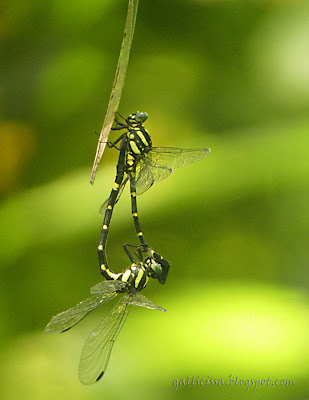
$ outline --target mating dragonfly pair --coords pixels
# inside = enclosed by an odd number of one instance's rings
[[[114,342],[124,323],[131,305],[139,306],[163,311],[167,311],[155,304],[139,293],[147,284],[149,278],[157,279],[159,283],[164,284],[166,280],[170,266],[169,262],[151,248],[146,241],[141,228],[137,210],[137,196],[148,190],[154,183],[164,180],[171,174],[173,169],[184,166],[204,158],[210,150],[206,149],[187,149],[163,147],[153,147],[150,135],[143,124],[149,116],[144,112],[137,112],[125,118],[118,114],[122,122],[116,114],[115,125],[111,130],[124,130],[126,131],[113,142],[107,143],[110,148],[116,148],[119,152],[116,176],[110,196],[102,205],[100,209],[100,214],[105,213],[98,248],[98,255],[100,272],[106,280],[96,285],[90,290],[91,296],[74,307],[53,317],[46,328],[46,332],[53,333],[58,333],[66,331],[75,325],[92,311],[114,298],[119,294],[123,294],[110,313],[92,333],[87,340],[82,352],[79,368],[79,376],[81,383],[90,384],[99,380],[103,375],[107,366]],[[123,247],[131,262],[131,266],[122,273],[114,273],[108,265],[106,253],[106,246],[109,228],[114,208],[128,181],[130,185],[131,203],[131,210],[136,233],[140,241],[139,246],[126,244]],[[128,248],[135,248],[134,252],[138,259],[137,263]]]

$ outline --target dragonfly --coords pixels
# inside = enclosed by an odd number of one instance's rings
[[[187,149],[168,147],[153,147],[151,137],[143,124],[147,119],[149,115],[145,112],[141,112],[137,111],[126,118],[117,113],[115,118],[116,124],[111,130],[126,130],[113,142],[107,142],[108,146],[116,148],[119,152],[116,176],[109,198],[103,203],[100,209],[100,214],[104,214],[104,218],[98,248],[98,255],[101,272],[103,267],[103,273],[107,262],[105,250],[108,233],[114,207],[118,201],[127,183],[130,182],[131,206],[131,210],[136,233],[146,253],[150,248],[144,237],[139,220],[137,208],[137,196],[142,194],[149,189],[152,185],[165,179],[172,173],[173,169],[178,168],[203,159],[211,150],[207,148],[201,148]]]
[[[132,305],[165,312],[168,311],[152,302],[139,292],[146,287],[149,278],[157,279],[162,271],[159,264],[157,264],[149,257],[143,261],[138,263],[133,262],[131,266],[123,272],[119,274],[115,274],[113,279],[103,281],[97,284],[90,289],[90,296],[75,306],[54,316],[44,330],[48,333],[61,333],[67,331],[77,324],[91,312],[118,296],[118,300],[110,312],[90,335],[86,341],[81,354],[79,365],[79,378],[80,382],[87,385],[99,381],[105,373],[114,343],[126,319]]]

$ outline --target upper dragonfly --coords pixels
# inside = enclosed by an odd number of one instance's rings
[[[108,142],[108,146],[116,148],[119,152],[116,177],[110,196],[102,205],[100,209],[100,214],[105,213],[98,249],[98,253],[100,266],[105,266],[107,262],[105,254],[105,250],[109,227],[114,207],[120,197],[127,182],[129,181],[130,185],[132,212],[136,232],[146,252],[150,249],[144,237],[141,229],[137,212],[137,204],[136,195],[140,195],[146,191],[155,183],[164,180],[171,174],[173,169],[184,166],[202,159],[211,151],[206,148],[187,149],[168,147],[153,147],[150,135],[143,125],[148,117],[147,113],[143,112],[136,112],[125,118],[118,114],[123,121],[122,123],[116,115],[116,125],[111,130],[127,130],[113,142]],[[116,145],[120,142],[119,147]]]
[[[126,129],[126,132],[120,136],[113,142],[108,142],[108,146],[117,148],[120,152],[118,161],[118,165],[123,165],[123,175],[117,195],[116,202],[118,201],[128,180],[133,181],[135,185],[137,194],[140,195],[146,191],[155,183],[164,180],[172,173],[173,169],[178,168],[203,159],[211,150],[207,148],[202,148],[186,149],[170,147],[153,147],[151,138],[148,132],[142,124],[148,119],[148,114],[145,112],[137,112],[132,114],[125,118],[118,114],[126,123],[121,123],[116,115],[116,126],[110,129],[115,130]],[[108,202],[108,198],[100,208],[100,214],[103,214],[106,208]],[[121,142],[119,147],[115,146]]]
[[[157,280],[162,272],[162,267],[149,257],[138,263],[133,262],[131,266],[122,273],[116,274],[110,271],[111,280],[103,281],[92,287],[90,291],[91,296],[72,308],[60,313],[52,318],[46,327],[45,331],[49,333],[59,333],[67,331],[74,326],[93,310],[101,306],[120,294],[123,294],[111,311],[91,334],[88,338],[82,351],[79,366],[79,378],[82,384],[92,384],[99,380],[103,375],[107,366],[113,346],[114,342],[122,327],[128,314],[131,305],[139,306],[162,311],[166,311],[165,309],[153,303],[144,296],[139,293],[146,285],[150,277]]]

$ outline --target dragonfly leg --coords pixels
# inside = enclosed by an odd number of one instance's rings
[[[140,261],[142,262],[143,260],[142,252],[141,247],[142,246],[138,246],[136,250],[135,249],[135,253],[139,260]]]
[[[113,130],[119,130],[128,128],[128,126],[126,122],[125,124],[120,122],[118,116],[120,116],[123,120],[127,122],[125,118],[120,114],[117,111],[115,114],[115,125],[117,126],[110,128]]]
[[[119,148],[115,145],[118,143],[122,140],[125,135],[126,134],[123,134],[119,136],[114,142],[110,141],[105,142],[109,148],[115,148],[120,151],[120,146]]]
[[[120,148],[116,146],[114,142],[110,141],[106,141],[108,142],[105,142],[109,148],[114,148],[118,150],[119,152],[120,150]]]
[[[119,124],[119,126],[113,127],[110,129],[114,131],[116,130],[120,130],[128,128],[127,127],[127,125],[123,124]]]
[[[137,247],[133,245],[131,245],[126,243],[126,244],[123,245],[123,248],[129,258],[132,263],[135,263],[135,261],[130,250],[129,251],[129,247]]]
[[[115,121],[117,125],[124,125],[124,124],[119,122],[119,117],[123,119],[123,120],[127,122],[127,119],[123,116],[117,111],[115,113]]]
[[[135,249],[134,253],[140,262],[143,262],[143,258],[142,251],[146,252],[147,251],[148,253],[148,250],[145,251],[144,248],[144,246],[140,245],[134,245],[126,243],[126,244],[123,245],[123,247],[130,260],[133,262],[135,262],[134,260],[132,261],[133,258],[131,253],[128,247],[135,248]]]

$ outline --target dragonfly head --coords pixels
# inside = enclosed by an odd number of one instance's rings
[[[151,264],[151,268],[154,273],[158,276],[160,276],[162,273],[162,268],[160,264],[154,262],[154,263]]]
[[[148,114],[145,112],[141,112],[137,111],[135,115],[135,117],[136,121],[142,123],[148,119]]]
[[[170,268],[170,263],[157,253],[150,248],[147,252],[148,256],[144,261],[144,265],[147,267],[148,273],[149,276],[155,279],[158,279],[159,284],[164,284],[167,278],[168,273]]]
[[[144,263],[145,267],[146,265],[148,277],[149,276],[155,279],[159,279],[162,273],[162,266],[158,263],[151,257],[147,257],[144,261]]]
[[[148,118],[148,114],[144,112],[141,112],[137,111],[137,112],[130,115],[128,117],[126,120],[127,124],[130,126],[136,126],[140,125]]]

